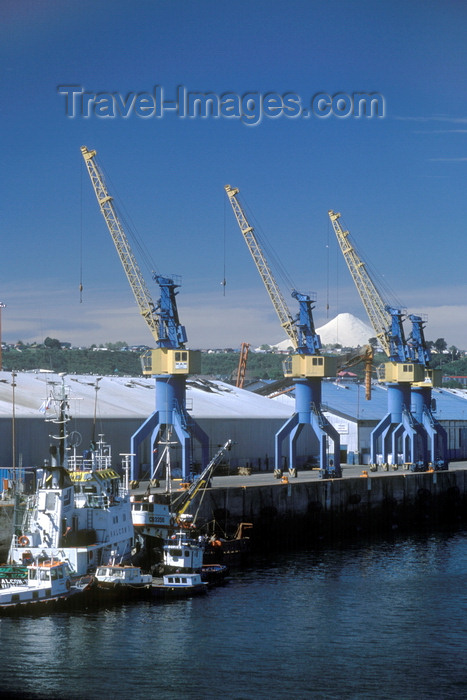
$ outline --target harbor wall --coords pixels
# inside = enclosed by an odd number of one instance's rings
[[[287,483],[277,482],[273,484],[224,488],[220,486],[206,491],[202,501],[194,506],[192,512],[198,511],[197,522],[215,522],[229,534],[239,522],[251,522],[254,527],[254,539],[262,542],[297,539],[297,543],[307,540],[337,539],[399,531],[405,532],[433,526],[459,526],[467,522],[467,470],[397,474],[328,480],[301,481],[291,478]]]

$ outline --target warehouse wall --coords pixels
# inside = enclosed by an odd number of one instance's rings
[[[229,438],[234,444],[229,455],[231,468],[250,465],[259,470],[273,470],[274,454],[274,435],[283,424],[283,420],[262,418],[226,419],[199,419],[198,424],[210,437],[210,452],[212,456]],[[50,440],[49,435],[58,435],[58,426],[39,418],[17,418],[15,422],[16,444],[16,463],[25,467],[32,466],[41,466],[48,457]],[[130,451],[130,439],[142,423],[144,419],[110,418],[97,421],[95,435],[104,434],[104,440],[111,444],[113,460],[116,465],[122,461],[119,455]],[[0,467],[10,467],[12,462],[12,419],[2,419],[0,421]],[[93,420],[84,418],[69,421],[68,428],[69,433],[78,432],[81,436],[81,443],[77,449],[78,454],[89,447],[93,431]],[[299,440],[298,455],[304,459],[314,450],[309,440]],[[150,462],[150,444],[147,440],[141,448],[140,463],[147,466]],[[174,449],[171,458],[172,465],[175,470],[181,466],[180,449]],[[201,452],[196,442],[194,449],[194,461],[201,463]]]

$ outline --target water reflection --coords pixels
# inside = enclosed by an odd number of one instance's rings
[[[228,584],[211,590],[207,596],[168,604],[142,602],[79,614],[58,614],[40,618],[2,619],[0,625],[2,688],[24,698],[84,698],[101,696],[119,699],[182,698],[290,698],[464,698],[467,694],[467,677],[461,658],[467,642],[467,534],[451,535],[434,535],[339,548],[284,553],[255,560],[255,565],[233,573]]]

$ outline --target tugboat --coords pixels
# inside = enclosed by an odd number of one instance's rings
[[[202,535],[197,539],[190,536],[193,516],[186,514],[180,516],[181,527],[163,547],[163,572],[168,573],[200,573],[202,581],[212,584],[222,582],[229,572],[228,565],[221,563],[205,564],[206,538]]]
[[[92,577],[78,581],[72,581],[67,563],[55,560],[36,561],[26,567],[0,567],[0,614],[15,614],[30,611],[49,611],[56,608],[63,609],[76,605],[90,589],[92,584]]]
[[[186,530],[180,529],[173,535],[163,547],[163,564],[165,573],[178,572],[182,570],[188,572],[196,572],[201,570],[203,564],[204,550],[204,544],[190,537]]]
[[[98,567],[94,576],[95,585],[94,592],[97,588],[97,597],[105,602],[110,599],[124,600],[129,599],[146,597],[150,591],[153,578],[151,574],[142,574],[140,567],[134,566],[123,566],[112,564]]]
[[[202,581],[200,573],[190,573],[184,572],[164,575],[162,579],[158,581],[155,579],[151,587],[151,593],[153,598],[164,599],[180,598],[203,594],[207,592],[208,588],[208,584]]]
[[[123,484],[119,475],[111,465],[111,450],[101,437],[97,444],[81,456],[69,455],[68,435],[66,430],[69,395],[63,379],[56,396],[53,392],[47,403],[56,407],[53,417],[46,419],[57,425],[59,434],[53,437],[59,443],[50,446],[50,460],[46,462],[42,470],[37,470],[37,484],[35,494],[29,496],[15,515],[15,528],[8,555],[8,563],[12,565],[28,565],[39,557],[67,562],[73,574],[79,576],[92,572],[98,566],[114,561],[124,562],[130,560],[134,537],[128,486]]]

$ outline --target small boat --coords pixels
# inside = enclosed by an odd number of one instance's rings
[[[209,584],[216,584],[220,583],[224,581],[229,572],[228,566],[224,564],[203,564],[201,571],[201,577],[203,581]]]
[[[207,540],[204,555],[204,564],[221,563],[225,563],[231,566],[237,566],[242,564],[247,558],[251,549],[251,542],[250,538],[246,533],[252,529],[253,525],[250,523],[240,522],[234,536],[229,538],[221,538],[214,534]]]
[[[204,548],[204,540],[199,542],[190,536],[189,531],[181,529],[171,536],[171,537],[163,547],[163,564],[165,573],[184,571],[189,572],[199,572],[203,566]]]
[[[80,602],[91,588],[92,582],[92,577],[86,577],[76,580],[72,580],[68,563],[55,560],[36,561],[26,567],[16,566],[0,566],[0,614],[14,614],[29,611],[48,611],[54,609],[66,609]]]
[[[199,540],[191,537],[189,530],[181,529],[173,535],[163,547],[163,563],[162,567],[164,573],[176,573],[180,574],[191,573],[200,573],[203,582],[211,584],[218,583],[224,579],[227,575],[229,570],[227,565],[220,563],[204,564],[205,544],[205,539],[202,535]]]
[[[134,566],[125,566],[109,564],[109,565],[98,567],[94,576],[96,587],[99,593],[102,592],[102,598],[111,597],[124,598],[141,597],[148,594],[153,580],[152,575],[142,573],[140,567]]]
[[[160,599],[167,599],[188,597],[207,593],[208,583],[203,582],[200,573],[184,573],[177,573],[164,575],[161,581],[154,579],[151,588],[152,597]]]

